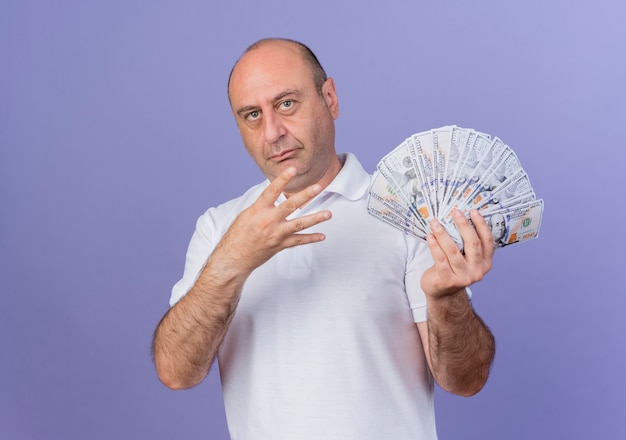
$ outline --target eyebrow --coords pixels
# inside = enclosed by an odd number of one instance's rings
[[[292,95],[298,96],[302,94],[300,91],[293,89],[288,89],[276,95],[273,99],[273,102],[277,102],[286,97]],[[253,105],[248,106],[241,107],[235,112],[240,116],[245,113],[256,110],[260,107]]]

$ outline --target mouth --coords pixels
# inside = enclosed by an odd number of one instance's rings
[[[297,150],[298,149],[288,149],[280,152],[271,156],[270,157],[270,161],[271,160],[278,163],[291,158],[296,154]]]

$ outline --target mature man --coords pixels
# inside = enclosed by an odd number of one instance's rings
[[[494,354],[494,337],[473,310],[465,287],[481,279],[490,269],[494,249],[490,228],[476,211],[470,215],[475,228],[460,214],[454,217],[465,243],[464,255],[438,222],[433,221],[427,243],[406,236],[366,213],[367,192],[371,179],[352,154],[336,154],[334,120],[340,115],[334,81],[328,78],[310,49],[291,40],[269,39],[252,44],[232,69],[228,90],[231,106],[246,149],[268,180],[248,190],[244,195],[208,211],[199,219],[188,250],[184,276],[173,288],[170,308],[155,330],[153,350],[158,376],[171,389],[190,388],[203,380],[217,354],[219,363],[229,430],[233,439],[434,439],[433,377],[446,391],[468,396],[478,392],[486,381]]]

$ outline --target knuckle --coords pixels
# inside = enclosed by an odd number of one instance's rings
[[[472,278],[472,282],[478,282],[482,280],[487,272],[490,270],[488,269],[487,269],[483,266],[479,267],[477,267],[473,272]]]
[[[446,250],[452,259],[461,255],[461,251],[455,243],[452,243]]]
[[[259,230],[263,231],[269,229],[271,226],[273,222],[273,218],[264,215],[258,217],[258,226]]]
[[[481,244],[481,242],[479,238],[477,236],[473,236],[467,240],[470,247],[474,248],[478,248]]]
[[[277,198],[278,196],[281,192],[281,188],[274,184],[270,184],[265,190],[265,192],[272,196],[272,197]]]
[[[289,199],[288,199],[284,202],[283,203],[285,208],[290,212],[292,212],[296,210],[297,208],[296,204],[292,201]]]
[[[468,286],[472,284],[474,281],[474,277],[470,275],[467,274],[460,277],[460,284],[464,286]]]

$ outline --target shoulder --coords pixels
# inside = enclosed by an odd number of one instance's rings
[[[242,195],[214,207],[210,207],[202,214],[198,220],[197,227],[198,231],[210,231],[214,234],[222,235],[225,231],[239,214],[254,202],[268,185],[269,181],[267,180],[250,188]]]
[[[269,184],[268,179],[248,189],[245,193],[240,196],[223,203],[215,207],[209,208],[206,212],[226,213],[236,211],[240,212],[252,204]]]

